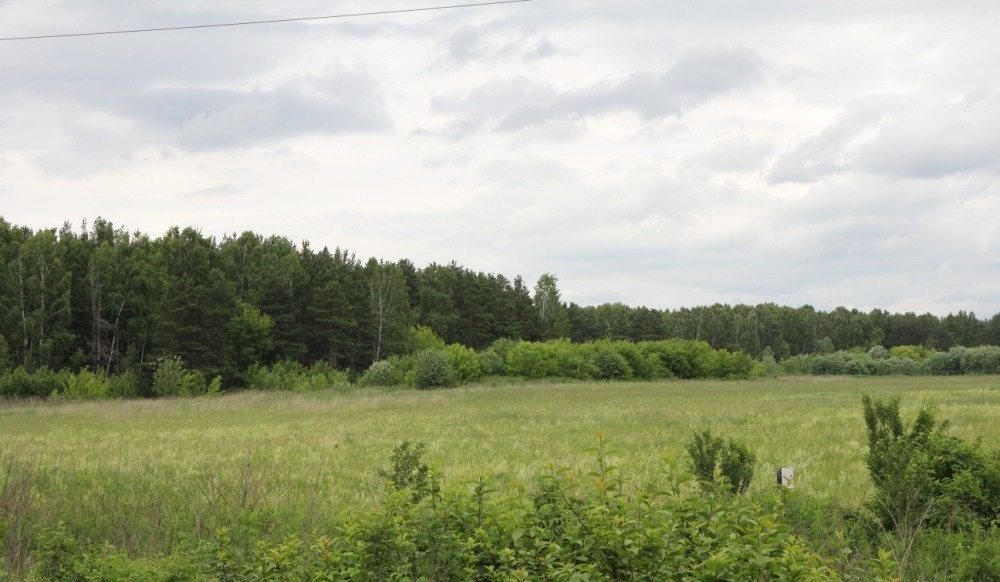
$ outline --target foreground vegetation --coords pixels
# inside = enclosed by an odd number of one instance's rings
[[[875,492],[865,461],[870,444],[860,405],[864,393],[880,399],[903,394],[902,417],[914,419],[923,401],[937,404],[940,418],[951,420],[949,434],[972,443],[978,438],[995,449],[1000,433],[994,418],[1000,398],[1000,381],[992,377],[786,378],[732,382],[607,383],[499,385],[421,392],[379,388],[301,392],[248,392],[206,398],[92,402],[10,402],[0,406],[0,481],[4,488],[0,504],[5,568],[15,576],[65,564],[70,569],[99,562],[160,571],[198,567],[199,576],[217,576],[227,568],[252,568],[270,555],[300,563],[324,539],[356,539],[338,534],[347,524],[398,523],[399,515],[433,514],[443,507],[474,508],[477,483],[490,489],[501,520],[544,488],[536,479],[565,466],[583,474],[596,468],[596,433],[607,433],[618,452],[604,457],[620,470],[630,501],[654,490],[653,483],[678,477],[677,469],[665,470],[661,458],[666,452],[679,467],[689,437],[704,428],[746,444],[759,458],[746,503],[731,510],[778,516],[774,526],[759,522],[780,546],[796,534],[810,550],[830,561],[847,548],[852,559],[820,564],[843,576],[870,577],[881,567],[877,547],[884,546],[892,563],[922,564],[926,572],[955,572],[962,552],[997,542],[988,529],[935,540],[932,532],[914,538],[905,555],[865,506]],[[423,458],[437,475],[438,496],[420,501],[422,509],[402,509],[383,476],[394,448],[403,441],[427,443]],[[796,490],[792,498],[777,500],[769,496],[776,466],[795,466]],[[370,515],[342,521],[348,508]],[[584,475],[580,493],[593,483]],[[926,545],[945,553],[928,555]]]

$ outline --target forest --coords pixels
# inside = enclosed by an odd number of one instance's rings
[[[839,308],[829,311],[772,304],[695,306],[663,310],[617,304],[582,306],[562,299],[556,276],[544,273],[531,288],[521,277],[472,270],[454,262],[417,267],[409,260],[360,259],[342,248],[318,250],[282,237],[246,232],[215,239],[192,227],[173,227],[157,239],[98,218],[75,231],[71,224],[40,230],[14,225],[0,217],[0,371],[85,370],[107,377],[127,372],[150,379],[157,361],[170,356],[208,378],[219,377],[225,388],[247,386],[249,369],[286,362],[309,367],[318,363],[353,373],[365,372],[373,362],[418,349],[422,329],[448,344],[482,350],[501,339],[536,341],[563,339],[578,344],[600,340],[650,342],[671,339],[705,342],[713,349],[741,353],[758,360],[767,355],[781,361],[789,357],[877,347],[920,346],[933,350],[1000,344],[1000,313],[985,321],[963,311],[945,316]]]

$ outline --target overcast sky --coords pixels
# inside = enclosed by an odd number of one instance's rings
[[[614,302],[670,309],[721,302],[933,312],[973,311],[982,319],[1000,310],[1000,2],[896,0],[805,2],[797,0],[538,0],[518,4],[273,25],[0,43],[0,214],[11,223],[44,229],[97,217],[158,237],[171,225],[194,226],[212,236],[249,231],[353,251],[359,258],[410,259],[419,267],[453,260],[473,270],[523,276],[530,285],[545,271],[557,275],[564,300],[584,304]],[[326,15],[454,4],[436,0],[129,0],[0,0],[0,37]]]

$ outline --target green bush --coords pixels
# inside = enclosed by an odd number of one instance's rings
[[[694,473],[703,484],[719,484],[719,477],[737,493],[745,493],[749,488],[757,461],[755,455],[744,445],[734,440],[715,436],[707,429],[693,435],[687,446],[687,453],[691,460]]]
[[[517,376],[529,379],[537,379],[554,376],[556,372],[556,365],[549,356],[544,344],[536,342],[527,342],[521,341],[511,348],[508,355],[507,364],[508,375]]]
[[[84,369],[76,374],[69,375],[64,390],[61,394],[67,398],[77,400],[92,400],[106,398],[109,392],[109,383],[107,379],[102,376],[97,375],[86,369]]]
[[[412,501],[416,502],[432,492],[430,467],[422,460],[426,447],[426,443],[404,441],[395,447],[390,458],[391,467],[379,469],[379,476],[385,480],[393,490],[410,494]]]
[[[596,378],[606,380],[618,380],[631,377],[632,373],[632,368],[626,359],[622,354],[610,347],[605,345],[599,345],[591,355],[591,362],[597,370]]]
[[[183,363],[179,357],[172,357],[168,356],[159,358],[153,376],[153,391],[157,396],[164,397],[181,396],[185,395],[182,391],[184,387],[184,382],[187,371]]]
[[[905,424],[900,415],[900,400],[896,398],[888,401],[873,400],[866,394],[862,400],[864,417],[870,446],[865,460],[878,495],[868,504],[886,529],[915,531],[924,526],[952,529],[973,525],[987,528],[994,526],[1000,511],[1000,454],[984,451],[979,443],[969,443],[945,433],[948,422],[938,424],[933,408],[924,406],[910,427]]]
[[[590,472],[561,469],[538,478],[531,489],[522,486],[503,496],[483,478],[463,489],[435,492],[416,500],[405,491],[388,497],[376,510],[348,514],[330,530],[259,545],[254,553],[241,560],[223,531],[212,564],[215,579],[334,580],[788,580],[833,580],[838,578],[823,559],[803,545],[782,522],[742,497],[692,490],[690,476],[667,464],[655,483],[640,485],[626,478],[610,464],[601,451],[596,469]]]
[[[960,358],[961,369],[963,373],[972,374],[993,374],[1000,373],[1000,347],[996,346],[980,346],[966,349]]]
[[[923,369],[921,365],[916,360],[906,357],[889,356],[883,359],[876,359],[872,361],[871,369],[873,374],[881,376],[916,375],[922,373]]]
[[[457,344],[451,344],[445,348],[444,352],[447,356],[451,370],[454,382],[461,384],[470,383],[474,382],[483,376],[483,371],[480,359],[476,352],[470,348]]]
[[[51,395],[62,393],[69,379],[70,375],[68,371],[55,372],[45,367],[31,372],[21,366],[8,373],[0,375],[0,398],[45,398]]]
[[[307,368],[298,362],[287,360],[283,360],[274,363],[270,368],[257,364],[250,367],[247,373],[247,382],[250,389],[269,390],[287,390],[302,391],[349,387],[351,384],[349,374],[335,369],[326,362],[318,362]]]
[[[962,357],[967,349],[960,347],[954,347],[946,352],[935,352],[931,354],[923,361],[924,367],[927,373],[938,375],[958,374],[962,372]]]
[[[424,389],[453,386],[454,380],[448,356],[444,351],[431,349],[419,352],[414,356],[413,377],[414,384],[417,388]]]
[[[384,387],[396,385],[401,383],[401,378],[399,378],[393,365],[387,360],[380,360],[371,364],[359,381],[360,385],[371,387]]]
[[[107,380],[108,384],[107,395],[112,398],[134,398],[140,395],[140,380],[137,374],[131,371],[127,371],[120,374],[109,376]]]

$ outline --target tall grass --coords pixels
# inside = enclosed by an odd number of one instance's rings
[[[595,433],[607,433],[620,453],[616,463],[635,476],[651,475],[664,452],[681,456],[688,438],[702,428],[747,443],[760,459],[752,490],[771,486],[775,466],[794,466],[797,490],[857,507],[871,488],[863,461],[867,443],[860,405],[861,394],[904,396],[904,416],[911,417],[924,401],[936,403],[958,437],[983,439],[989,449],[1000,443],[1000,424],[994,421],[1000,398],[1000,376],[868,378],[788,378],[726,382],[694,381],[477,386],[427,392],[362,390],[355,392],[250,392],[211,398],[85,402],[0,402],[0,480],[4,521],[25,529],[53,527],[60,523],[89,540],[109,542],[134,555],[165,553],[212,536],[217,527],[275,539],[320,528],[343,509],[376,505],[384,488],[377,473],[401,440],[427,442],[425,458],[453,482],[485,475],[504,481],[528,480],[552,463],[558,466],[589,466]],[[23,557],[23,545],[8,529],[5,560],[9,568]]]

